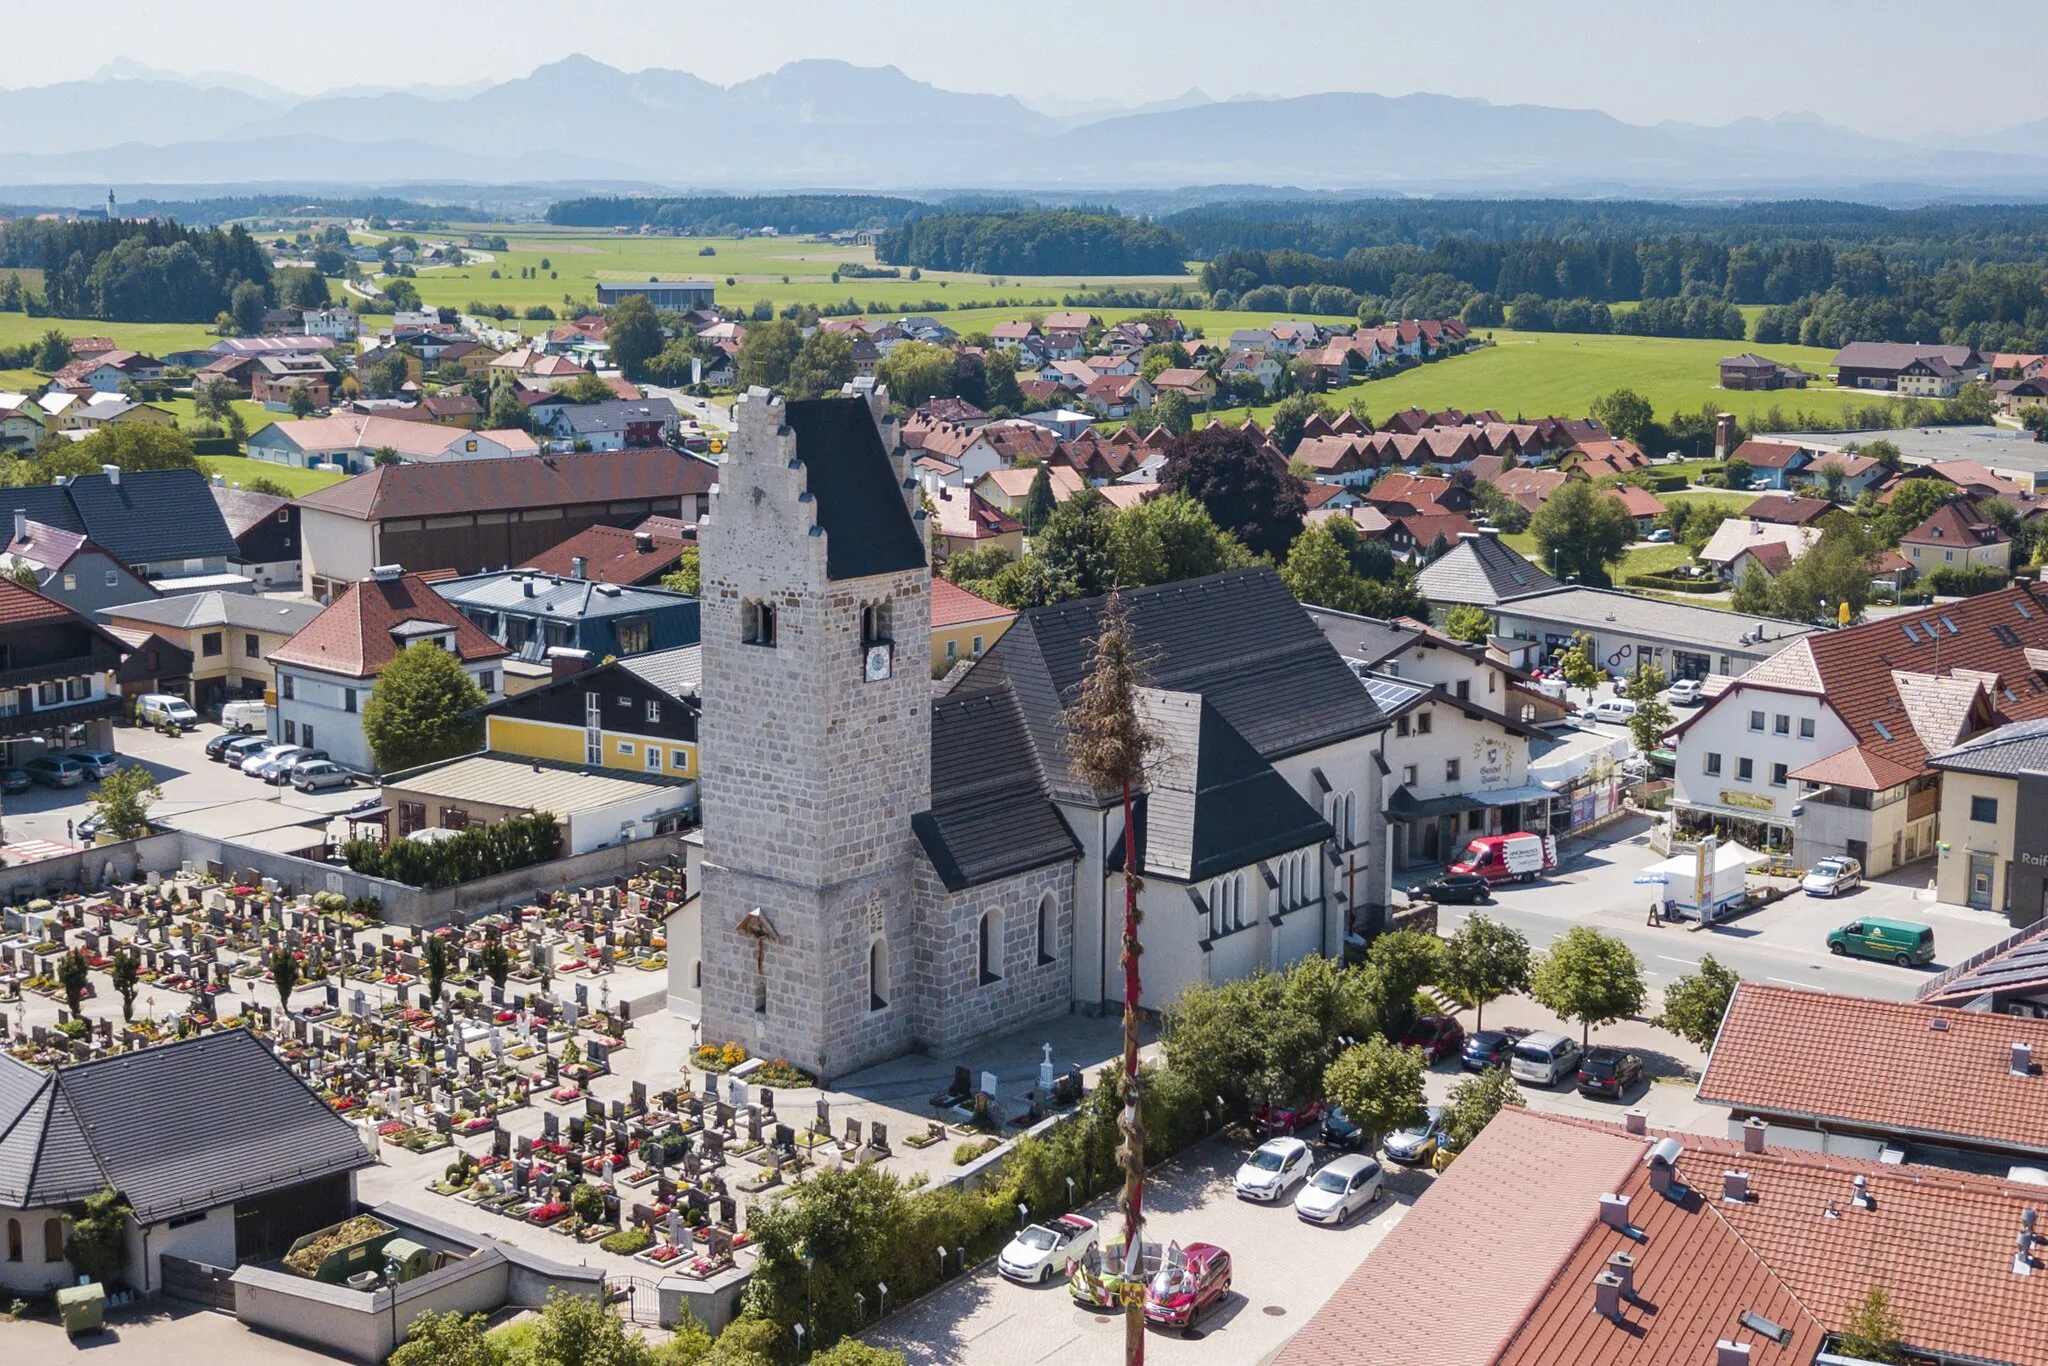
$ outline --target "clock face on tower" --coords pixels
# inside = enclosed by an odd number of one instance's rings
[[[886,680],[890,677],[892,669],[892,645],[885,643],[870,645],[867,649],[865,659],[865,680],[871,682]]]

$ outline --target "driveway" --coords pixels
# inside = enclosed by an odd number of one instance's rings
[[[1201,1144],[1152,1173],[1147,1183],[1147,1240],[1215,1242],[1233,1255],[1233,1291],[1224,1305],[1204,1320],[1194,1338],[1148,1329],[1147,1361],[1165,1366],[1195,1362],[1231,1366],[1260,1360],[1300,1328],[1403,1216],[1432,1178],[1388,1165],[1388,1198],[1341,1230],[1306,1224],[1293,1214],[1290,1203],[1271,1208],[1237,1200],[1230,1179],[1248,1149],[1219,1139]],[[904,1310],[863,1336],[872,1344],[901,1351],[912,1366],[1022,1366],[1050,1361],[1066,1366],[1116,1366],[1124,1360],[1122,1320],[1074,1306],[1063,1279],[1044,1286],[1019,1286],[998,1276],[990,1262]],[[1116,1225],[1113,1199],[1086,1208],[1087,1216]]]

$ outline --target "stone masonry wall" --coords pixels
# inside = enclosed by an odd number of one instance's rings
[[[1063,863],[952,894],[921,860],[917,880],[920,931],[917,946],[917,969],[924,1005],[917,1035],[925,1048],[940,1054],[965,1048],[979,1040],[1070,1009],[1076,863]],[[978,926],[983,915],[992,910],[1001,914],[1002,963],[1000,980],[985,984],[980,981]],[[1047,894],[1054,898],[1045,962],[1039,961],[1036,912]]]

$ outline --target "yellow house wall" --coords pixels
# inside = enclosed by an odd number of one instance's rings
[[[487,719],[487,748],[524,757],[580,765],[585,763],[585,734],[581,728],[493,715]],[[609,730],[602,731],[601,767],[684,778],[699,777],[696,744]],[[644,756],[649,745],[662,751],[661,768],[648,767]],[[621,744],[632,747],[630,753],[622,751]]]
[[[937,668],[960,660],[974,657],[973,640],[978,635],[981,639],[983,652],[991,648],[1015,619],[1012,615],[932,629],[931,636],[932,665]],[[948,659],[946,651],[949,642],[953,645],[955,653],[953,660]]]
[[[2014,839],[2018,800],[2018,783],[2010,778],[1951,771],[1942,775],[1939,832],[1943,848],[1939,848],[1936,879],[1937,899],[1945,904],[1968,904],[1970,855],[1987,853],[1994,858],[1991,907],[2002,908],[2006,901],[2006,884],[2014,854]],[[1994,798],[1998,803],[1997,822],[1978,822],[1971,819],[1972,800],[1976,795]]]

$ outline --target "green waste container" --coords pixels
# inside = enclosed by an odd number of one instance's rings
[[[105,1294],[103,1287],[97,1282],[63,1288],[58,1291],[56,1299],[61,1319],[68,1335],[73,1337],[102,1330],[104,1322]]]

